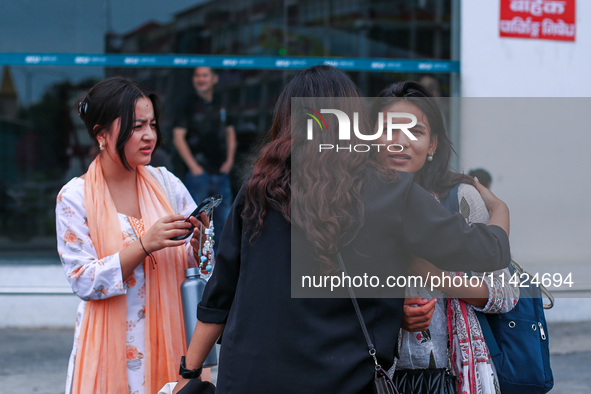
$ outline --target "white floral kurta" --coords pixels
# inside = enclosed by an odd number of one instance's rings
[[[75,294],[82,299],[77,311],[74,342],[67,373],[66,394],[70,394],[81,321],[84,313],[85,301],[102,299],[127,294],[126,343],[126,353],[129,394],[144,394],[145,342],[145,286],[144,263],[140,264],[128,278],[123,281],[119,253],[99,259],[89,234],[84,204],[84,179],[75,177],[62,188],[57,198],[56,212],[57,246],[64,270]],[[143,234],[143,221],[118,213],[123,246],[127,247]],[[180,180],[169,173],[176,200],[177,208],[181,214],[188,215],[195,209],[196,205],[186,188]],[[191,262],[195,262],[190,244],[186,242],[187,255]]]

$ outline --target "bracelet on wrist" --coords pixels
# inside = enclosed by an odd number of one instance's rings
[[[140,236],[139,239],[138,237],[141,246],[146,255],[146,256],[150,256],[150,253],[148,253],[144,246],[142,241]]]
[[[143,243],[140,236],[138,239],[143,250],[147,256],[148,258],[149,256],[152,263],[152,268],[155,269],[155,264],[156,266],[157,262],[153,256],[151,255],[153,254],[148,253],[143,244]]]

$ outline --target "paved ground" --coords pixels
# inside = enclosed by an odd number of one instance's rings
[[[47,329],[0,329],[0,394],[56,394],[64,392],[65,376],[73,335],[73,330]],[[591,393],[591,328],[591,321],[582,323],[555,323],[548,325],[551,338],[552,367],[555,379],[555,387],[550,393],[555,394],[586,394]]]
[[[66,370],[73,339],[73,330],[4,329],[0,331],[0,394],[24,393],[55,394],[64,392]]]

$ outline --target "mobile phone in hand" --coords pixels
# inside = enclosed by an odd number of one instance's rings
[[[217,195],[215,196],[209,197],[203,200],[199,205],[189,216],[184,222],[190,222],[189,219],[191,216],[195,217],[200,221],[200,216],[203,211],[209,216],[215,207],[216,207],[221,203],[222,199],[222,195]],[[191,222],[191,226],[187,234],[171,238],[171,240],[182,240],[187,238],[191,235],[195,227]]]

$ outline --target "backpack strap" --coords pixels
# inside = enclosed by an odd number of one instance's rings
[[[499,347],[496,339],[487,318],[485,314],[481,312],[475,311],[477,317],[481,327],[482,332],[484,336],[486,344],[490,353],[491,358],[496,359],[496,357],[500,356],[502,352]]]
[[[449,192],[446,197],[440,200],[440,202],[448,211],[452,213],[459,212],[460,210],[458,198],[459,183],[449,190]]]
[[[171,206],[174,213],[178,213],[174,190],[171,183],[168,170],[164,166],[158,167],[146,166],[146,167],[154,177],[157,181],[163,190]]]

